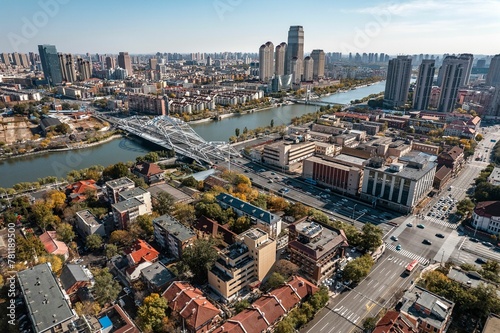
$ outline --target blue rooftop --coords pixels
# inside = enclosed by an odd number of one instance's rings
[[[251,217],[258,219],[268,224],[272,224],[278,221],[279,217],[263,209],[241,200],[229,194],[221,193],[216,198],[217,200],[226,204],[234,208],[235,209],[240,210],[247,214]]]
[[[99,319],[99,323],[100,323],[103,329],[105,329],[112,326],[112,322],[110,318],[107,316],[105,316]]]

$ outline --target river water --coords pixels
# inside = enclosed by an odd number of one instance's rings
[[[142,155],[155,148],[146,142],[126,138],[122,138],[89,148],[71,151],[54,152],[10,159],[0,162],[0,187],[10,187],[17,183],[24,182],[31,182],[43,177],[50,176],[64,177],[69,170],[82,169],[94,165],[107,166],[121,161],[125,162],[134,160],[138,156]],[[236,127],[242,132],[245,126],[249,129],[267,126],[273,121],[275,126],[291,123],[291,118],[318,110],[317,106],[293,104],[243,115],[234,116],[218,121],[191,124],[192,128],[207,141],[227,141],[230,136],[234,135]],[[356,99],[360,99],[371,94],[383,92],[385,85],[385,81],[359,88],[342,93],[335,94],[321,98],[322,101],[334,103],[347,104]]]

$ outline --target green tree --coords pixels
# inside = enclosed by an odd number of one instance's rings
[[[383,232],[381,228],[370,223],[366,223],[362,228],[361,245],[365,250],[369,251],[373,251],[377,248],[382,244],[382,240]]]
[[[323,284],[318,291],[314,294],[310,298],[309,302],[313,307],[316,313],[318,311],[322,308],[328,303],[329,299],[328,289]]]
[[[251,222],[249,218],[245,216],[240,216],[230,225],[231,229],[234,233],[239,234],[247,230],[251,227]]]
[[[75,233],[74,233],[72,225],[71,225],[67,223],[60,223],[57,227],[56,229],[57,239],[65,243],[70,243],[75,237]]]
[[[363,326],[364,332],[368,333],[372,332],[375,328],[376,327],[377,319],[376,317],[367,317],[363,322]]]
[[[185,249],[182,256],[182,261],[187,265],[194,276],[194,280],[200,283],[206,281],[207,277],[207,272],[213,265],[218,255],[216,250],[213,246],[213,241],[205,239],[198,239],[194,241],[193,245]]]
[[[49,225],[54,225],[57,220],[50,207],[43,201],[36,201],[31,207],[33,218],[41,229],[42,229],[44,232]]]
[[[168,214],[171,210],[173,206],[175,200],[173,196],[167,192],[160,192],[153,201],[153,210],[160,215]]]
[[[118,245],[127,246],[131,244],[134,240],[134,239],[130,233],[126,230],[116,230],[111,233],[109,240],[109,243]]]
[[[113,279],[113,275],[110,273],[108,267],[103,269],[94,269],[93,274],[95,283],[94,286],[94,295],[99,304],[104,305],[111,302],[115,300],[119,294],[121,290],[121,286],[117,281]]]
[[[289,206],[285,211],[286,215],[294,217],[296,219],[303,218],[301,217],[307,216],[309,209],[309,208],[299,202],[290,205]]]
[[[153,235],[153,218],[151,215],[147,214],[142,214],[144,215],[139,215],[136,220],[135,223],[140,229],[143,233],[143,237],[147,238]]]
[[[105,254],[108,259],[113,257],[119,253],[118,251],[118,247],[114,244],[106,244]]]
[[[148,162],[154,163],[158,161],[159,160],[159,156],[157,152],[149,152],[144,156],[144,160]]]
[[[284,284],[286,280],[285,279],[282,275],[277,272],[273,272],[266,282],[265,284],[265,288],[266,290],[270,289],[274,289]]]
[[[344,269],[343,279],[347,280],[351,280],[355,285],[368,275],[374,263],[374,262],[371,256],[367,254],[360,257],[349,262]]]
[[[128,166],[121,162],[118,163],[110,166],[109,166],[103,170],[102,174],[105,179],[116,179],[124,177],[129,175],[130,173]]]
[[[167,306],[167,302],[165,298],[156,293],[153,293],[148,296],[144,298],[143,304],[138,308],[137,314],[137,318],[139,325],[144,332],[156,332],[161,331],[163,324],[163,319],[166,315]]]
[[[270,126],[271,130],[274,126],[274,119],[271,119]]]
[[[185,203],[179,203],[181,202],[174,204],[173,215],[173,216],[177,219],[182,223],[186,225],[191,225],[195,222],[196,218],[195,209],[193,205]]]
[[[248,300],[244,299],[240,301],[235,303],[234,307],[235,309],[235,314],[237,314],[239,313],[250,306],[250,302]]]
[[[243,130],[243,134],[245,134],[245,136],[248,132],[248,130],[246,126],[245,126]]]
[[[465,198],[457,203],[457,213],[463,216],[467,216],[468,214],[472,212],[475,206],[473,202],[468,198]]]
[[[295,325],[291,316],[287,316],[277,324],[275,329],[275,333],[295,333]]]
[[[184,187],[185,186],[193,188],[197,188],[198,184],[198,182],[193,176],[189,176],[189,177],[183,179],[181,183]]]
[[[68,124],[64,123],[62,123],[60,124],[55,126],[54,129],[57,133],[64,134],[68,134],[72,132],[71,128]]]
[[[15,240],[16,238],[16,248],[15,246],[16,254],[16,261],[32,261],[35,257],[39,257],[47,254],[47,253],[43,244],[39,238],[32,234],[27,234],[26,238],[21,235],[16,235]]]
[[[103,244],[103,242],[102,237],[98,234],[93,234],[86,237],[86,246],[92,251],[94,251],[100,249]]]
[[[235,136],[238,137],[239,137],[240,133],[240,129],[238,128],[236,128],[235,131]]]

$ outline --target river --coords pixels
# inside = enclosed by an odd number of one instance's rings
[[[107,166],[122,161],[132,161],[138,156],[143,155],[154,148],[146,142],[122,138],[88,148],[77,150],[46,153],[0,161],[0,187],[10,187],[17,183],[24,182],[31,182],[47,176],[65,177],[68,171],[76,169],[82,169],[94,165]],[[234,135],[236,127],[242,132],[245,126],[249,129],[268,126],[273,119],[275,125],[290,124],[292,118],[318,110],[317,106],[294,104],[242,115],[236,115],[219,121],[205,122],[190,125],[194,130],[207,141],[227,141],[230,136]],[[333,94],[322,98],[319,100],[335,103],[348,104],[351,100],[360,99],[371,94],[382,92],[385,87],[385,81],[341,93]]]

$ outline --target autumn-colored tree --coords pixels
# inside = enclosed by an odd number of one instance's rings
[[[139,325],[144,332],[154,332],[158,331],[162,328],[163,324],[163,318],[166,316],[167,302],[165,298],[156,293],[152,293],[152,294],[144,298],[143,304],[139,308],[137,312],[137,317]]]
[[[92,251],[94,251],[99,249],[102,247],[103,243],[102,237],[98,234],[92,234],[86,237],[86,246]]]
[[[134,240],[132,236],[128,231],[124,230],[116,230],[111,233],[109,240],[109,243],[117,245],[127,246],[131,244],[132,244],[133,240]]]
[[[44,197],[46,205],[50,207],[51,209],[55,209],[61,212],[64,208],[66,203],[66,197],[65,193],[57,190],[52,190],[48,192],[47,192]]]
[[[57,227],[56,229],[57,239],[65,243],[69,243],[75,238],[75,234],[71,225],[67,223],[60,223]]]
[[[39,264],[46,263],[46,262],[50,263],[52,271],[56,274],[59,275],[62,269],[63,263],[64,263],[64,259],[57,255],[53,255],[49,254],[38,258],[38,262]]]
[[[81,316],[84,315],[91,315],[96,316],[101,310],[101,306],[96,302],[85,301],[83,302],[76,302],[74,308],[77,314]]]
[[[118,281],[114,280],[112,275],[107,267],[103,269],[94,269],[92,272],[94,276],[94,282],[95,280],[94,289],[94,294],[99,304],[103,305],[110,302],[115,300],[121,291],[121,287]]]
[[[195,210],[194,206],[186,203],[179,203],[181,202],[174,204],[173,212],[173,216],[181,222],[185,224],[186,225],[192,225],[196,219]]]
[[[39,227],[40,227],[44,232],[49,225],[55,225],[58,220],[53,213],[51,207],[47,206],[45,202],[41,200],[34,203],[31,207],[31,211],[34,219]]]

